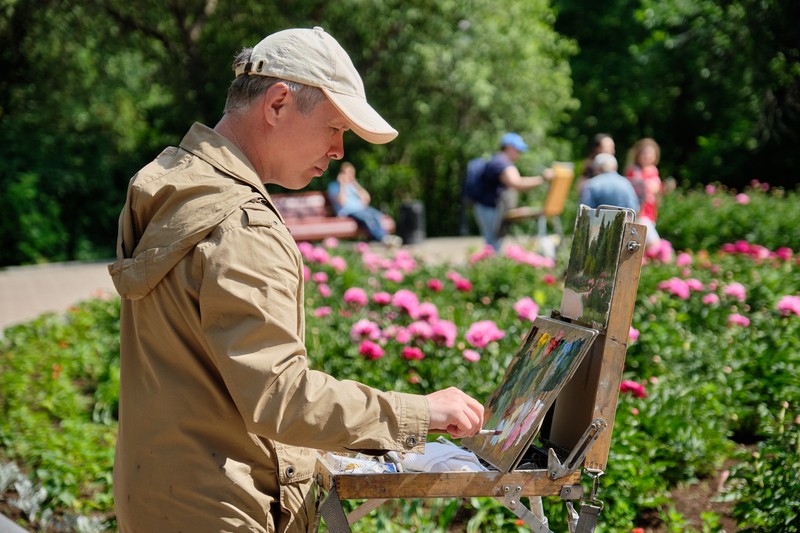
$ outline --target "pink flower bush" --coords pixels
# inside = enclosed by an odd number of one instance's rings
[[[317,285],[319,293],[322,297],[327,298],[331,296],[332,292],[332,291],[328,285],[324,283]]]
[[[782,297],[777,304],[777,308],[783,316],[787,316],[793,314],[800,316],[800,296],[794,296],[788,295]]]
[[[623,380],[620,385],[620,393],[626,393],[631,394],[638,398],[645,398],[647,395],[644,385],[638,382],[630,380]]]
[[[385,353],[382,347],[375,343],[369,340],[364,340],[359,347],[359,354],[370,360],[375,360],[379,359],[383,357]]]
[[[749,204],[750,202],[750,198],[747,194],[743,193],[740,193],[735,196],[735,200],[738,204],[745,205]]]
[[[744,327],[748,327],[750,324],[750,319],[738,313],[733,313],[729,315],[729,316],[727,321],[729,325],[736,325]]]
[[[501,339],[505,336],[505,332],[498,329],[495,323],[490,320],[486,320],[472,323],[464,338],[473,346],[479,348],[485,348],[490,342]]]
[[[328,237],[323,240],[322,244],[325,248],[332,249],[336,248],[339,244],[339,240],[337,238],[333,237]]]
[[[539,307],[533,299],[529,297],[524,297],[516,302],[513,306],[513,308],[517,313],[518,318],[522,320],[534,321],[538,315]]]
[[[373,302],[379,305],[387,305],[391,303],[392,297],[389,293],[381,291],[373,294],[372,299]]]
[[[323,272],[316,272],[312,274],[311,278],[313,282],[318,283],[327,283],[328,279],[328,277],[327,273]]]

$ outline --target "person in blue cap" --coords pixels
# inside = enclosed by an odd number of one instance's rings
[[[554,175],[553,169],[545,169],[540,176],[522,176],[515,164],[520,155],[528,150],[528,146],[518,133],[508,132],[501,137],[500,148],[487,163],[484,172],[479,181],[479,194],[475,199],[474,210],[477,223],[487,245],[492,246],[495,251],[499,251],[502,243],[500,232],[503,214],[506,209],[514,206],[517,192],[525,191],[541,185],[552,179]]]

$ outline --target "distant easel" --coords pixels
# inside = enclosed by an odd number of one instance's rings
[[[485,405],[487,423],[503,429],[501,436],[478,436],[462,440],[462,445],[475,453],[490,469],[486,472],[458,472],[351,474],[335,471],[321,456],[317,462],[316,481],[320,490],[318,514],[332,533],[350,532],[350,526],[390,498],[450,498],[491,497],[497,499],[537,533],[551,532],[541,506],[541,497],[558,496],[567,504],[570,532],[593,532],[603,505],[597,496],[598,480],[606,468],[630,328],[644,251],[645,227],[634,223],[634,212],[606,206],[594,210],[582,205],[578,213],[560,310],[548,318],[539,316],[513,359],[508,371]],[[346,516],[341,502],[350,499],[368,500]],[[591,479],[591,490],[586,494],[580,480],[583,473]],[[530,506],[523,505],[522,497],[529,498]]]

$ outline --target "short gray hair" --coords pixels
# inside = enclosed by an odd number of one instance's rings
[[[596,173],[601,173],[612,172],[618,170],[618,163],[616,159],[613,155],[606,153],[596,155],[593,161],[592,166]]]
[[[317,105],[325,99],[325,94],[319,88],[273,77],[246,74],[242,74],[234,79],[229,88],[224,113],[248,110],[258,98],[265,94],[273,85],[284,82],[295,96],[298,112],[307,115],[313,112]],[[248,62],[254,48],[244,48],[236,57],[233,64],[234,70],[237,65]]]

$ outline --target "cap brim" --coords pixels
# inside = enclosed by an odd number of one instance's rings
[[[352,131],[368,142],[375,144],[386,144],[397,137],[398,132],[393,128],[361,97],[347,95],[330,91],[325,88],[321,88],[332,103],[350,123]]]

